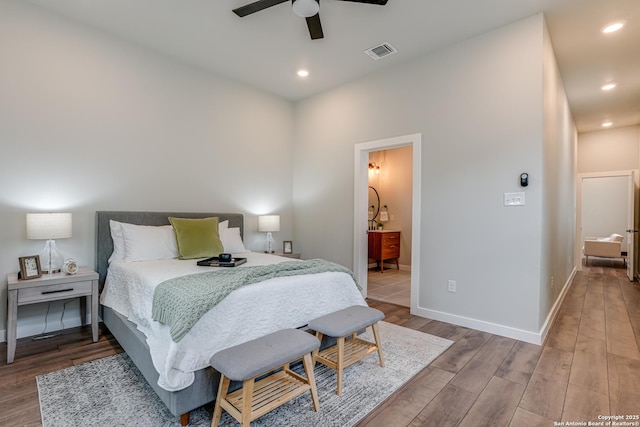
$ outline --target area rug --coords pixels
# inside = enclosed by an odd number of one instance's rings
[[[380,367],[375,352],[345,370],[342,396],[336,396],[336,375],[334,371],[318,364],[315,370],[321,410],[314,412],[308,392],[253,422],[254,427],[292,426],[341,427],[354,425],[450,346],[451,341],[385,322],[380,322],[380,331],[386,367]],[[84,426],[140,426],[159,427],[180,426],[179,418],[171,414],[125,353],[115,355],[37,377],[42,423],[43,427]],[[212,415],[212,405],[190,412],[190,426],[210,427]],[[224,411],[220,426],[230,427],[239,424]],[[364,338],[373,339],[367,333]]]

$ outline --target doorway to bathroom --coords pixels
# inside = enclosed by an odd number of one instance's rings
[[[368,210],[368,234],[367,238],[368,250],[368,298],[404,306],[410,308],[411,286],[411,277],[412,175],[412,146],[405,146],[369,152],[368,169],[369,201]]]
[[[420,234],[421,150],[421,133],[355,144],[354,184],[354,273],[364,296],[374,299],[388,298],[396,290],[392,286],[383,291],[379,288],[403,282],[409,283],[409,298],[407,303],[406,291],[399,290],[397,297],[406,294],[400,305],[409,305],[411,313],[416,313],[419,298],[420,256],[419,238]],[[376,259],[370,259],[369,242],[370,234],[380,234],[380,243],[384,235],[390,236],[399,232],[400,253],[396,256],[388,256],[389,252],[382,252],[376,255]],[[380,198],[380,204],[375,208],[376,218],[371,221],[370,187],[374,187]],[[373,178],[370,185],[369,176],[378,173],[378,178]],[[395,175],[397,180],[387,180]],[[398,148],[405,148],[406,150],[393,151]],[[380,222],[383,230],[377,230]],[[404,187],[401,191],[397,186]],[[370,269],[372,274],[370,283]]]

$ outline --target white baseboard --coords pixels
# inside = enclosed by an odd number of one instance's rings
[[[548,315],[547,318],[540,331],[541,343],[544,343],[561,307],[574,279],[577,272],[577,267],[574,267],[569,277],[563,286],[563,288],[560,293]]]
[[[482,331],[514,339],[538,345],[543,344],[551,328],[574,277],[577,270],[575,267],[567,281],[566,281],[560,294],[549,313],[544,324],[538,332],[529,331],[485,321],[443,312],[424,308],[418,306],[415,314],[420,316]]]
[[[531,343],[540,345],[541,341],[538,333],[519,329],[489,322],[434,310],[418,307],[416,313],[419,316],[441,321],[490,333]]]

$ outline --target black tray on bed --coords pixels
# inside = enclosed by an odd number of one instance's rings
[[[218,257],[211,257],[197,262],[197,266],[218,267],[235,267],[242,264],[246,263],[247,258],[233,258],[229,261],[220,261]]]

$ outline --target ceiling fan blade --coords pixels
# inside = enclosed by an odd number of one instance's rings
[[[371,4],[376,5],[380,5],[382,6],[387,4],[388,0],[341,0],[343,1],[347,1],[354,2]]]
[[[311,17],[307,17],[306,20],[309,31],[310,36],[312,40],[325,38],[324,36],[321,24],[320,17],[319,13]]]
[[[289,1],[287,0],[260,0],[235,9],[233,11],[238,17],[243,17],[276,5],[282,3]]]

